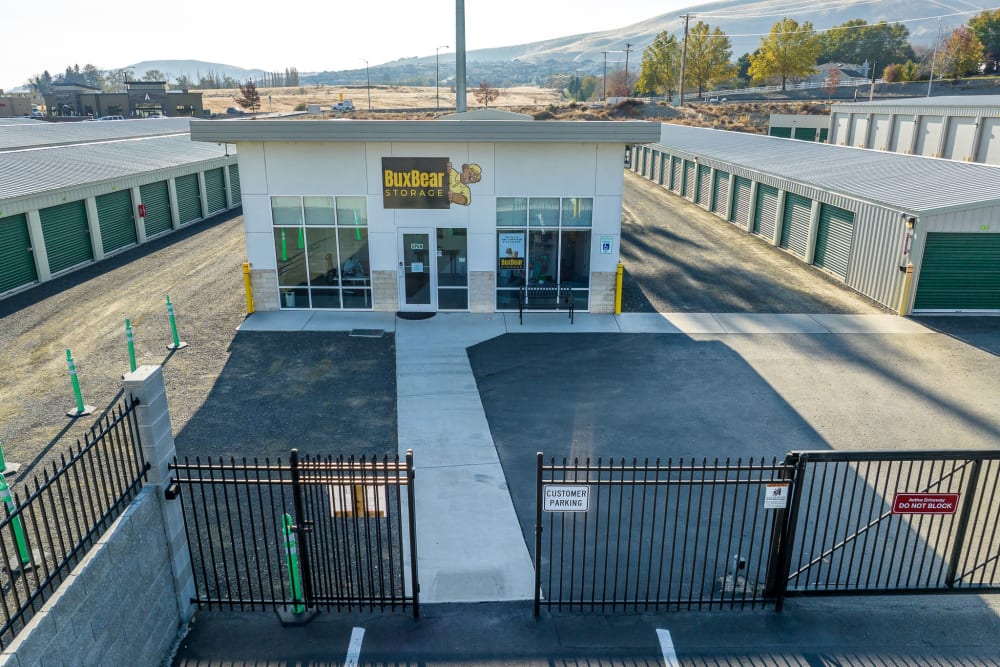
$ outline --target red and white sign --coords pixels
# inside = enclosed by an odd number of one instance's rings
[[[146,205],[142,203],[141,202],[138,206],[138,210],[139,216],[143,218],[146,217]]]
[[[954,514],[957,509],[960,493],[907,493],[897,492],[894,497],[892,514],[923,514],[936,515]]]

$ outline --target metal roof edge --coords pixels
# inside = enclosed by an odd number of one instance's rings
[[[453,119],[440,121],[426,120],[304,120],[298,121],[276,120],[191,120],[191,141],[238,143],[243,142],[381,142],[402,141],[418,143],[471,142],[510,143],[514,142],[575,143],[648,143],[660,137],[660,123],[653,121],[547,121],[525,120],[466,120]]]

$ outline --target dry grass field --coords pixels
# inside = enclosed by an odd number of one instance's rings
[[[258,88],[262,104],[261,112],[292,112],[299,105],[319,104],[324,112],[329,111],[331,106],[342,99],[352,99],[358,112],[368,112],[368,89],[364,86],[339,86],[312,86],[273,88]],[[441,109],[453,109],[455,105],[455,94],[449,87],[442,87],[438,90],[432,87],[373,85],[370,90],[371,96],[371,107],[372,111],[417,109],[426,110],[436,108],[439,93]],[[532,87],[500,88],[501,95],[492,106],[502,108],[535,106],[542,107],[563,102],[559,90]],[[238,107],[234,98],[239,95],[239,89],[202,90],[204,107],[216,114],[224,114],[228,107]],[[479,107],[470,88],[467,105],[469,109]]]

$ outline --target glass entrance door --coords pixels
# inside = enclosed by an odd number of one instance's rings
[[[436,276],[433,264],[435,237],[431,230],[399,230],[399,255],[401,259],[399,269],[399,279],[400,311],[437,311],[437,293]]]

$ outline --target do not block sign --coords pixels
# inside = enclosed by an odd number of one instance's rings
[[[892,509],[892,514],[934,514],[943,515],[956,513],[960,493],[907,493],[897,492],[894,497]]]

